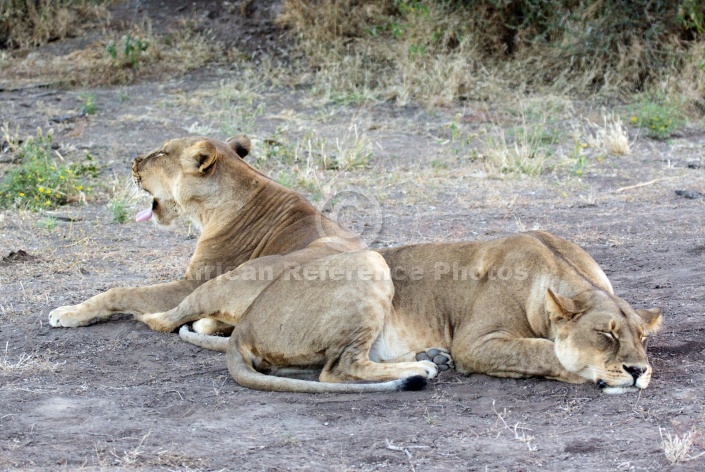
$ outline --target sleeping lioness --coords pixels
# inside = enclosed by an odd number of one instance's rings
[[[227,350],[228,369],[238,383],[257,389],[308,392],[357,392],[420,388],[440,371],[452,367],[466,373],[477,372],[506,377],[542,376],[575,383],[593,381],[610,392],[646,388],[652,375],[643,344],[648,334],[657,331],[661,321],[660,310],[635,310],[613,294],[609,281],[594,261],[578,247],[547,233],[530,233],[484,243],[459,243],[411,246],[371,252],[360,239],[321,215],[301,196],[269,180],[241,159],[250,149],[246,138],[223,143],[199,137],[169,141],[164,147],[134,160],[134,180],[153,197],[152,209],[139,212],[138,221],[153,217],[163,225],[184,214],[203,229],[184,280],[148,287],[110,290],[76,306],[58,308],[49,315],[52,326],[80,326],[118,312],[131,313],[157,331],[171,331],[193,320],[196,334],[182,326],[182,338],[211,348]],[[318,382],[272,376],[291,367],[321,369]],[[230,340],[203,334],[231,330]]]

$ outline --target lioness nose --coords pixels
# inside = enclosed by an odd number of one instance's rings
[[[623,365],[624,370],[631,375],[634,379],[636,381],[647,369],[643,367],[631,366]]]

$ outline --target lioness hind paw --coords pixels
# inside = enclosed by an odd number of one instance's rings
[[[431,348],[427,350],[417,353],[415,357],[417,361],[421,361],[425,360],[433,362],[438,367],[439,371],[446,371],[454,368],[454,364],[449,351],[442,348]]]

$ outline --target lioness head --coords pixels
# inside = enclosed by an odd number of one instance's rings
[[[198,206],[205,202],[217,204],[224,200],[232,201],[234,195],[222,195],[222,188],[237,190],[233,185],[223,185],[219,178],[232,178],[237,172],[222,172],[221,167],[230,169],[249,153],[251,144],[247,137],[241,136],[229,139],[226,143],[215,140],[197,137],[175,139],[167,142],[160,148],[135,159],[132,166],[133,178],[136,184],[150,194],[153,199],[151,208],[138,213],[136,221],[146,221],[154,216],[156,222],[163,225],[170,225],[178,215],[185,214],[196,221],[193,205]]]
[[[646,355],[646,342],[649,335],[658,331],[662,322],[661,309],[647,309],[635,310],[626,302],[620,298],[600,290],[589,290],[578,295],[572,299],[563,297],[548,289],[545,296],[546,308],[555,329],[555,353],[565,369],[598,384],[607,393],[618,393],[635,388],[642,389],[648,386],[652,371]]]

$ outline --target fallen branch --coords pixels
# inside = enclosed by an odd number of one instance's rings
[[[672,179],[676,177],[662,177],[664,178],[659,178],[646,182],[642,182],[634,185],[623,187],[620,188],[615,191],[615,193],[620,193],[624,191],[630,190],[647,186],[651,185],[660,181]]]
[[[46,217],[54,219],[61,221],[72,222],[80,221],[83,219],[80,217],[61,214],[56,212],[42,211],[41,214]]]
[[[412,454],[406,448],[393,445],[391,440],[385,438],[385,444],[386,448],[392,450],[397,451],[404,452],[410,460],[412,458]]]
[[[393,442],[388,439],[385,439],[385,444],[386,448],[391,450],[403,452],[406,454],[409,459],[411,459],[412,455],[409,449],[416,449],[427,448],[432,447],[424,445],[416,446],[405,446],[403,447],[394,445]]]
[[[60,86],[65,82],[59,81],[57,82],[36,83],[20,86],[0,86],[0,92],[14,92],[27,90],[39,88],[46,88],[54,86]]]

